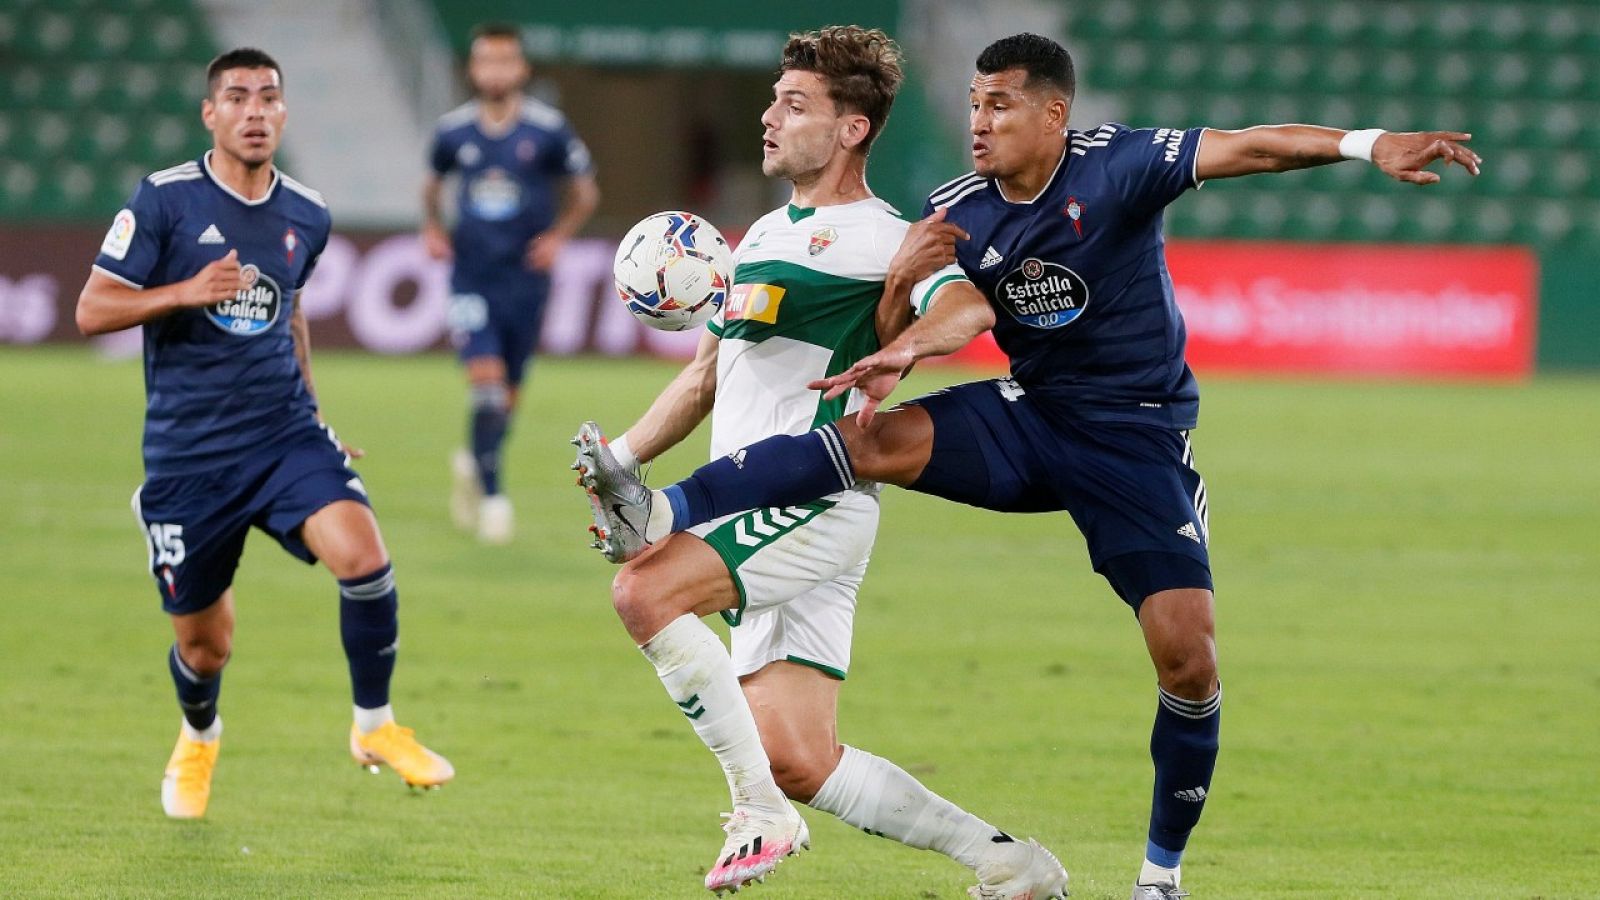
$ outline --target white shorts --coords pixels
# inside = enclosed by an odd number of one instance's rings
[[[805,505],[759,510],[720,518],[687,530],[706,541],[725,561],[740,599],[740,607],[722,614],[731,627],[731,651],[737,675],[748,675],[777,660],[810,666],[842,681],[848,672],[856,596],[865,575],[880,515],[877,492],[853,490]]]

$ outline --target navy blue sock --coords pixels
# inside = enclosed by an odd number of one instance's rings
[[[509,429],[509,392],[505,384],[491,384],[473,385],[470,392],[472,413],[470,427],[471,451],[478,467],[483,490],[487,496],[500,493],[499,483],[501,448]]]
[[[767,438],[698,468],[691,476],[663,490],[673,510],[673,531],[680,531],[725,515],[753,509],[789,506],[809,502],[852,486],[856,476],[837,428],[831,423],[801,436],[781,435]]]
[[[373,709],[389,704],[389,686],[394,668],[398,643],[398,601],[392,565],[386,564],[378,570],[361,578],[340,580],[340,613],[341,635],[350,670],[354,703],[363,709]]]
[[[187,722],[197,731],[204,731],[217,719],[217,705],[222,677],[221,672],[209,678],[203,678],[193,671],[181,658],[176,643],[169,652],[169,668],[176,688],[179,705]]]
[[[1191,831],[1199,821],[1213,774],[1219,743],[1221,690],[1206,700],[1189,701],[1159,689],[1159,704],[1151,738],[1151,755],[1155,765],[1155,782],[1147,856],[1148,861],[1167,868],[1178,867]]]

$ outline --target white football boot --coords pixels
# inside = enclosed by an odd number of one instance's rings
[[[783,859],[809,848],[809,832],[805,822],[791,803],[785,800],[782,807],[775,809],[753,806],[735,808],[735,812],[722,814],[728,819],[723,826],[728,836],[715,863],[706,876],[704,886],[719,895],[724,891],[736,892],[749,883],[763,881]]]
[[[594,547],[601,550],[607,560],[614,563],[625,563],[641,555],[651,544],[644,536],[653,500],[652,493],[633,471],[619,463],[608,447],[598,425],[592,421],[583,423],[571,443],[577,447],[577,458],[571,468],[579,472],[579,485],[584,488],[590,500],[594,521],[589,531],[595,535]]]
[[[1023,842],[1011,840],[994,842],[975,868],[980,882],[967,890],[973,900],[1049,900],[1066,897],[1069,876],[1057,858],[1034,839]]]
[[[504,545],[511,542],[514,532],[514,517],[512,503],[505,494],[483,496],[479,504],[477,518],[477,536],[480,542],[492,545]]]

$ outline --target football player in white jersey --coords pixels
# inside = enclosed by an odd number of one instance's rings
[[[1067,875],[1055,857],[1034,841],[1020,841],[935,794],[895,764],[839,742],[835,723],[839,690],[848,668],[855,601],[879,520],[876,484],[860,483],[810,504],[730,516],[662,541],[623,568],[613,584],[614,607],[676,704],[724,768],[733,799],[726,840],[704,882],[718,894],[765,877],[784,857],[808,846],[808,831],[791,798],[875,834],[943,853],[976,871],[975,898],[1045,898],[1065,895]],[[967,280],[952,263],[948,242],[919,242],[935,274],[913,285],[888,278],[908,226],[864,182],[867,151],[884,124],[902,78],[898,47],[881,31],[844,25],[790,38],[772,102],[763,114],[764,174],[793,183],[792,202],[755,222],[735,255],[734,290],[700,342],[697,356],[661,393],[636,425],[608,445],[592,422],[577,435],[579,472],[595,507],[597,541],[614,560],[626,556],[623,530],[645,526],[620,520],[598,502],[604,485],[684,440],[709,413],[713,416],[712,454],[725,454],[758,438],[824,427],[859,403],[853,395],[822,403],[807,382],[847,368],[895,336],[910,318],[877,313],[886,292],[921,306],[948,283]],[[700,617],[720,613],[731,626],[732,655]]]

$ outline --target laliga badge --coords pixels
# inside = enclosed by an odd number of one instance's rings
[[[294,229],[290,228],[285,231],[283,238],[283,242],[286,252],[288,262],[292,265],[297,244],[297,238]]]

